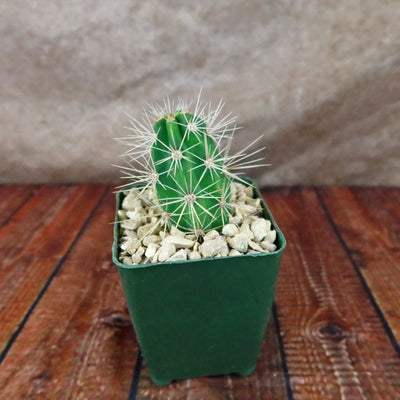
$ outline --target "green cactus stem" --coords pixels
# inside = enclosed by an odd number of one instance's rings
[[[151,156],[154,168],[158,175],[158,179],[155,185],[160,206],[170,215],[170,221],[181,230],[198,233],[208,231],[212,229],[221,229],[228,220],[229,216],[228,204],[229,200],[231,179],[223,171],[223,161],[216,142],[209,134],[205,122],[200,118],[191,114],[178,111],[164,116],[155,123],[154,128],[156,139],[151,149]]]

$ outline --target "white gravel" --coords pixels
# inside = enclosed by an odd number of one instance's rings
[[[121,221],[120,228],[120,251],[119,258],[121,262],[128,265],[143,264],[168,261],[193,260],[211,257],[236,256],[259,253],[268,253],[276,250],[276,231],[271,229],[271,222],[262,217],[261,199],[253,199],[253,190],[251,186],[245,186],[239,183],[232,183],[231,197],[230,201],[233,205],[231,209],[231,217],[220,233],[214,229],[201,238],[197,238],[192,234],[187,234],[181,231],[174,226],[169,230],[167,224],[167,214],[159,207],[150,206],[149,199],[155,200],[151,189],[147,190],[145,194],[140,196],[137,188],[127,192],[122,204],[122,209],[117,211]]]

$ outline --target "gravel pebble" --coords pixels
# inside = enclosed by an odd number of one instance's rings
[[[190,252],[188,257],[189,257],[190,260],[194,260],[201,259],[201,255],[200,253],[196,251],[191,251],[193,252]]]
[[[205,242],[207,240],[215,239],[219,236],[220,236],[219,232],[215,230],[213,230],[209,231],[209,232],[205,234],[204,238]]]
[[[156,229],[155,225],[153,224],[145,224],[147,225],[143,225],[138,228],[137,233],[139,239],[143,239],[144,237],[154,233]]]
[[[126,217],[132,220],[135,220],[139,218],[139,219],[143,217],[143,213],[140,207],[140,211],[126,211]]]
[[[167,243],[171,243],[177,248],[189,248],[193,247],[194,243],[194,241],[186,239],[183,237],[172,235],[166,237],[162,240],[162,244]]]
[[[139,227],[141,223],[141,219],[134,220],[126,219],[128,220],[124,220],[121,224],[121,227],[126,230],[135,230]]]
[[[223,227],[222,231],[222,235],[223,234],[227,236],[232,237],[239,233],[239,230],[235,224],[227,224]]]
[[[145,256],[148,258],[152,259],[156,253],[157,249],[158,251],[159,245],[156,243],[152,242],[148,244],[147,249],[145,253]]]
[[[150,235],[143,238],[143,243],[146,247],[147,246],[152,243],[158,243],[162,240],[160,236],[158,235]]]
[[[180,250],[167,259],[167,261],[180,261],[187,260],[187,254],[185,250],[183,249]]]
[[[264,239],[265,240],[269,241],[270,243],[274,243],[276,239],[276,231],[274,230],[272,230],[268,232],[267,233]]]
[[[122,208],[125,210],[133,210],[137,207],[141,207],[141,201],[138,197],[139,193],[137,189],[132,189],[129,193],[124,199],[122,203]]]
[[[252,231],[254,235],[254,239],[259,242],[263,240],[269,230],[271,225],[269,221],[268,221],[263,218],[258,218],[258,219],[254,221],[251,225],[251,231]]]
[[[136,256],[140,256],[140,258],[143,254],[144,256],[145,250],[146,249],[142,246],[141,246],[136,250],[135,254]]]
[[[246,222],[244,222],[240,227],[239,229],[241,234],[245,235],[247,238],[252,239],[254,238],[254,234],[250,229],[249,224]]]
[[[126,265],[133,265],[132,258],[130,257],[123,257],[122,259],[122,263]]]
[[[141,244],[140,241],[136,238],[132,239],[130,239],[123,243],[120,247],[121,249],[126,251],[129,254],[134,254]]]
[[[219,238],[218,239],[208,240],[204,241],[202,245],[199,246],[200,253],[201,253],[204,258],[213,257],[219,255],[224,256],[228,255],[229,251],[227,243],[223,240],[223,239]]]
[[[158,261],[165,261],[170,257],[176,252],[176,250],[175,246],[171,243],[165,243],[160,247],[158,257]]]
[[[232,238],[229,238],[227,241],[230,247],[240,252],[240,253],[244,253],[247,252],[248,248],[248,238],[243,234],[238,234]]]
[[[175,226],[171,226],[171,235],[176,236],[183,238],[185,237],[185,233],[180,230],[176,227]]]
[[[265,240],[260,243],[263,248],[269,252],[272,252],[276,250],[277,248],[277,246],[276,245],[272,243],[267,240]]]
[[[261,245],[251,240],[249,240],[248,243],[249,247],[254,250],[261,252],[265,252],[265,250],[260,246]]]

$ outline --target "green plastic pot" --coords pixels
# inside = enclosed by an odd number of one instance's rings
[[[171,380],[233,373],[243,375],[249,375],[254,371],[261,344],[270,315],[281,256],[286,245],[286,241],[264,202],[262,202],[264,217],[269,219],[277,233],[277,249],[274,253],[236,256],[129,266],[118,261],[119,225],[115,223],[113,251],[113,261],[118,266],[123,288],[139,345],[148,367],[152,381],[158,385],[170,384]],[[124,195],[118,192],[116,210],[120,209]],[[257,188],[256,196],[262,198]]]

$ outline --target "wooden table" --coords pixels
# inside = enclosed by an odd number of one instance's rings
[[[277,188],[264,191],[265,199],[288,240],[288,246],[282,262],[273,311],[255,373],[248,377],[227,376],[180,381],[166,387],[157,387],[151,383],[145,362],[139,353],[116,268],[111,263],[112,224],[115,200],[109,186],[2,186],[0,192],[0,394],[1,400],[36,399],[236,399],[240,400],[271,399],[400,399],[400,189],[327,187],[323,188]]]

